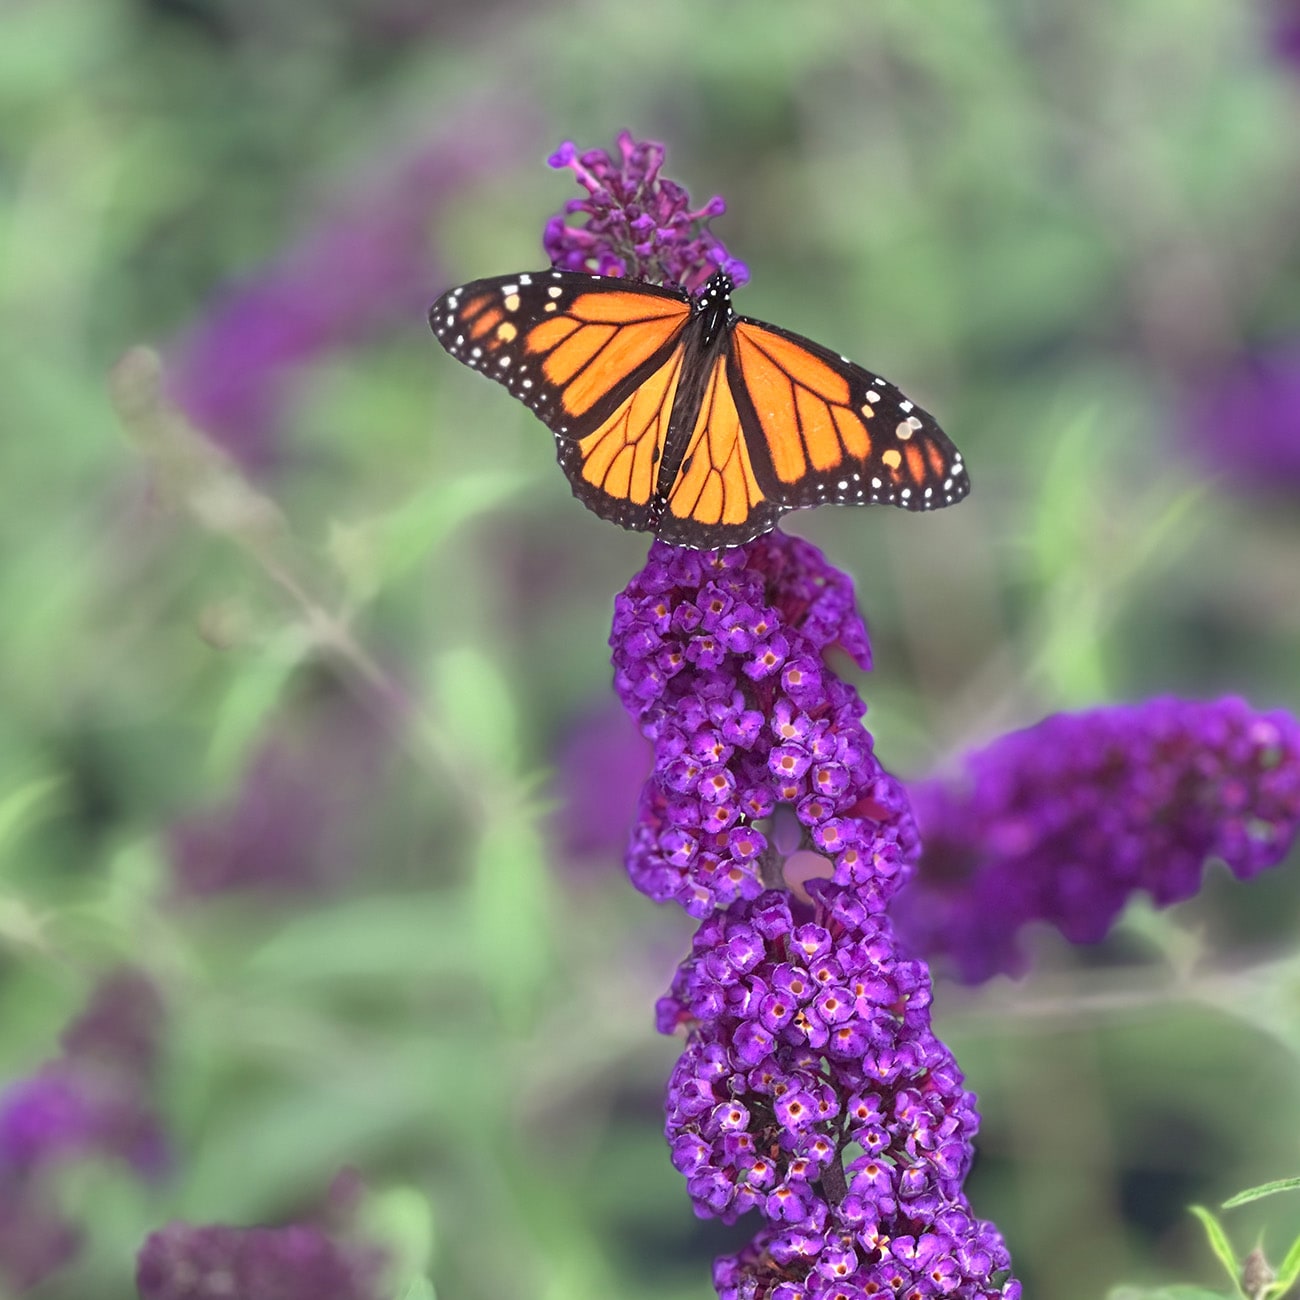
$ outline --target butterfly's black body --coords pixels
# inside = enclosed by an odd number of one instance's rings
[[[656,488],[649,504],[650,521],[655,532],[662,526],[670,490],[684,466],[690,435],[696,422],[710,374],[718,356],[726,347],[728,331],[736,318],[730,296],[735,284],[729,276],[719,271],[708,281],[699,295],[691,300],[691,316],[681,340],[686,359],[673,406],[662,458],[657,467]]]
[[[475,281],[447,292],[429,311],[434,334],[453,356],[507,387],[554,432],[558,459],[579,499],[600,516],[636,531],[650,531],[671,544],[703,548],[738,545],[770,529],[785,511],[821,504],[891,504],[911,510],[931,510],[960,500],[970,488],[962,458],[934,420],[887,381],[806,338],[734,312],[732,278],[718,271],[694,297],[682,289],[555,269]]]

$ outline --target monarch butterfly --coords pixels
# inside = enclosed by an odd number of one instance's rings
[[[783,512],[822,504],[888,503],[915,511],[950,505],[968,494],[969,480],[960,454],[933,419],[888,382],[803,337],[732,311],[733,279],[719,271],[694,298],[684,290],[577,272],[551,270],[474,281],[445,293],[429,311],[432,332],[452,356],[498,382],[531,408],[556,436],[558,457],[576,496],[595,513],[628,529],[653,532],[670,544],[709,549],[740,544],[772,529]]]

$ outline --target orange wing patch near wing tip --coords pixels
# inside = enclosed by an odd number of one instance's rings
[[[477,317],[469,328],[470,337],[474,339],[480,339],[504,319],[504,313],[499,309],[494,309],[485,312]]]
[[[913,481],[918,484],[922,484],[926,477],[923,452],[920,447],[910,442],[906,447],[905,456]]]

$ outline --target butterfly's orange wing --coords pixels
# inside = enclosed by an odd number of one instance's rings
[[[532,409],[555,433],[558,458],[577,496],[596,513],[628,528],[652,528],[651,503],[684,359],[681,337],[691,314],[690,300],[683,292],[617,279],[554,270],[477,281],[448,292],[429,310],[433,332],[453,356],[500,383]]]
[[[969,480],[961,455],[929,414],[912,403],[892,384],[810,340],[761,322],[739,316],[732,329],[726,370],[757,482],[764,494],[783,510],[825,504],[889,503],[911,510],[928,510],[955,503],[969,492]]]

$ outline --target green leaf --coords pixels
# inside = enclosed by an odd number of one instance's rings
[[[327,548],[346,583],[351,600],[362,605],[423,560],[462,524],[489,510],[519,489],[522,479],[518,473],[495,471],[460,476],[447,481],[435,481],[386,514],[352,524],[336,522],[331,526]]]
[[[527,808],[505,809],[482,832],[472,886],[471,903],[476,952],[488,954],[489,960],[481,963],[482,972],[503,1023],[516,1030],[529,1021],[554,964],[552,941],[553,920],[549,875],[543,846]]]
[[[358,1224],[360,1234],[387,1247],[394,1261],[394,1272],[404,1278],[414,1276],[421,1282],[433,1258],[435,1243],[435,1229],[433,1209],[427,1196],[414,1187],[396,1187],[366,1194],[362,1204]]]
[[[0,854],[6,854],[12,843],[38,815],[38,811],[49,812],[48,801],[50,795],[63,784],[64,778],[59,773],[25,782],[0,799]]]
[[[218,780],[225,780],[241,767],[249,749],[266,725],[282,695],[286,683],[313,649],[313,637],[302,626],[290,626],[274,637],[262,654],[245,658],[232,678],[224,697],[214,709],[207,755],[209,776]]]
[[[1221,1208],[1230,1209],[1282,1192],[1300,1189],[1300,1176],[1273,1181],[1238,1193],[1223,1202]]]
[[[510,779],[518,760],[519,712],[508,681],[486,651],[467,648],[446,652],[435,665],[436,724],[470,776],[497,784]]]
[[[1278,1267],[1271,1293],[1282,1297],[1287,1294],[1300,1276],[1300,1237],[1296,1237]]]
[[[1190,1212],[1202,1222],[1211,1248],[1226,1270],[1236,1291],[1240,1294],[1241,1265],[1222,1226],[1214,1215],[1203,1207],[1194,1205],[1189,1207]]]
[[[442,893],[417,896],[396,894],[349,900],[333,905],[323,905],[289,921],[244,962],[245,974],[271,988],[283,989],[336,982],[372,981],[380,984],[443,977],[473,960],[462,908],[457,901]]]
[[[435,1293],[432,1283],[426,1278],[416,1278],[408,1281],[405,1285],[397,1294],[397,1300],[436,1300]]]

